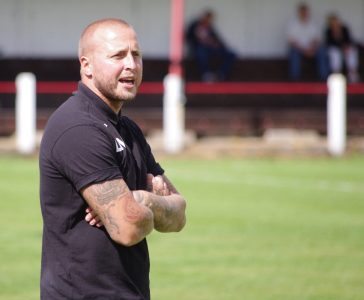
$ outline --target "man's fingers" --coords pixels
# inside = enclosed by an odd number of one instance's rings
[[[153,178],[153,192],[158,195],[163,196],[164,194],[164,182],[162,177],[161,176],[157,176]]]
[[[91,212],[87,212],[89,213],[86,213],[85,219],[88,223],[89,222],[94,218]]]
[[[152,174],[148,173],[147,176],[147,191],[149,192],[153,192],[153,180],[154,176]]]
[[[170,195],[170,191],[169,190],[166,182],[163,182],[163,185],[164,189],[163,187],[164,196],[166,196]]]
[[[158,175],[159,176],[154,177],[152,181],[153,185],[153,193],[155,193],[157,195],[163,196],[167,196],[171,194],[167,184],[164,180],[162,176]]]
[[[103,225],[102,221],[100,220],[98,216],[97,216],[94,218],[90,219],[90,221],[88,221],[89,225],[98,227],[102,227]]]
[[[90,225],[94,226],[101,227],[103,224],[98,216],[96,216],[96,217],[92,219]]]
[[[103,224],[98,216],[92,209],[93,208],[88,207],[86,210],[86,214],[85,219],[89,224],[89,225],[93,226],[102,227],[103,225]]]

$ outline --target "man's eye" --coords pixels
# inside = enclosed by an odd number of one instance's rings
[[[121,59],[127,55],[127,53],[123,52],[118,52],[112,55],[111,56],[112,59]]]

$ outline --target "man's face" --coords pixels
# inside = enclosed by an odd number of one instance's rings
[[[109,27],[102,28],[95,33],[95,39],[94,50],[90,56],[92,68],[92,81],[100,96],[104,97],[110,101],[127,101],[135,98],[138,88],[142,80],[142,58],[137,39],[136,34],[132,28],[121,25],[113,25]]]
[[[300,20],[304,22],[308,20],[309,16],[309,8],[305,6],[303,6],[299,8],[299,14],[298,12]]]

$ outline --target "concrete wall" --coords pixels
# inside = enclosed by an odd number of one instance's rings
[[[0,47],[3,57],[76,57],[78,38],[83,28],[93,20],[106,17],[115,17],[122,18],[133,24],[138,33],[145,57],[152,57],[159,58],[168,56],[170,19],[169,20],[170,4],[169,0],[57,0],[0,0]],[[217,28],[228,43],[237,51],[240,56],[257,57],[279,57],[284,56],[286,51],[285,34],[287,24],[294,14],[297,0],[200,0],[186,0],[185,19],[187,23],[204,9],[208,7],[214,9],[217,13]],[[306,1],[311,5],[314,17],[322,27],[325,17],[329,12],[334,11],[338,12],[350,26],[355,37],[360,41],[364,42],[364,0],[324,0],[314,1]]]

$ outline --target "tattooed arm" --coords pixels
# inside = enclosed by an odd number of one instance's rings
[[[173,185],[165,175],[153,177],[151,174],[148,174],[148,189],[150,192],[139,190],[133,192],[135,199],[152,210],[154,217],[154,227],[157,231],[164,232],[177,232],[183,229],[186,222],[185,212],[186,206],[186,202]]]
[[[133,192],[134,199],[145,207],[149,208],[153,213],[154,228],[158,231],[163,232],[177,232],[183,229],[186,222],[185,212],[186,206],[186,202],[173,185],[165,175],[153,177],[154,176],[148,173],[148,191],[138,190]],[[86,211],[86,220],[91,225],[95,225],[99,228],[104,222],[99,216],[97,211],[89,207]]]
[[[81,194],[105,227],[111,238],[116,242],[126,246],[131,246],[143,240],[154,228],[154,219],[153,212],[147,207],[135,201],[133,195],[123,179],[117,179],[91,185],[82,190]]]

